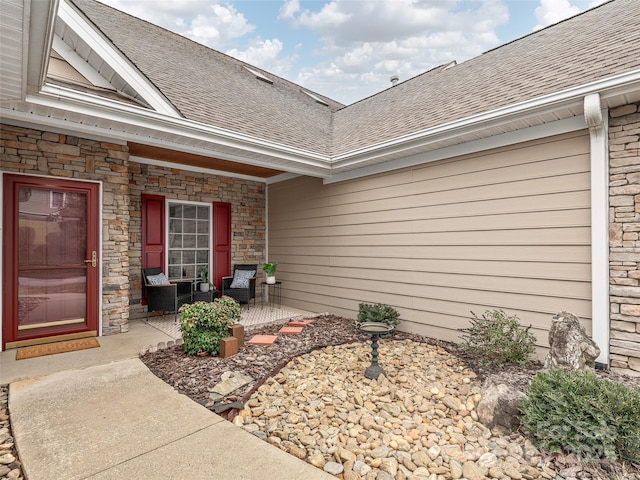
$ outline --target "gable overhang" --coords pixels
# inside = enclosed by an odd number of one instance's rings
[[[63,44],[65,39],[74,46],[72,50],[76,53],[81,52],[80,58],[99,71],[106,69],[108,77],[115,77],[119,82],[114,87],[121,92],[125,86],[136,92],[151,109],[171,117],[181,117],[180,113],[153,83],[146,78],[122,53],[113,46],[111,42],[72,5],[65,0],[61,0],[58,15],[60,22],[56,25],[60,32],[58,43]]]
[[[2,11],[0,18],[0,42],[2,49],[0,56],[0,102],[4,103],[9,101],[24,100],[28,92],[37,91],[44,82],[53,35],[53,28],[56,21],[58,6],[58,0],[3,0]]]

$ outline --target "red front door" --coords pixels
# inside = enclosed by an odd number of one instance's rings
[[[3,349],[7,343],[62,335],[98,331],[99,260],[99,184],[28,176],[4,174],[3,188]]]

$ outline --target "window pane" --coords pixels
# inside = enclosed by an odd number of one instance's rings
[[[169,237],[169,247],[170,249],[175,248],[181,248],[182,246],[182,236],[180,235],[174,234],[170,234]]]
[[[168,273],[169,278],[174,279],[178,279],[182,278],[181,273],[182,269],[181,266],[169,266]]]
[[[183,278],[192,279],[196,279],[199,274],[194,265],[184,265],[183,268]]]
[[[178,219],[170,219],[169,224],[169,232],[172,233],[181,233],[182,231],[182,220]]]
[[[196,253],[195,250],[183,250],[182,255],[182,263],[185,264],[195,264]]]
[[[193,219],[197,218],[197,206],[193,205],[184,205],[183,208],[183,217],[186,219]]]
[[[197,225],[196,221],[192,220],[184,220],[183,223],[183,232],[186,233],[196,233],[196,225]]]
[[[206,220],[208,223],[209,217],[209,207],[199,206],[198,209],[197,218],[200,219]]]
[[[197,238],[197,247],[200,248],[207,249],[208,251],[209,243],[209,236],[207,235],[198,235]]]
[[[200,250],[196,252],[196,261],[199,265],[200,264],[208,265],[209,261],[209,252],[207,251],[200,251]]]
[[[169,216],[172,218],[181,218],[182,216],[182,205],[178,204],[169,204]]]
[[[181,265],[182,255],[180,250],[169,250],[169,264],[172,265]]]
[[[195,248],[196,246],[196,236],[194,235],[184,235],[183,238],[183,248]]]

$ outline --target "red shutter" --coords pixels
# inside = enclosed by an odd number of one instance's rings
[[[211,277],[218,291],[222,290],[222,277],[227,276],[231,274],[231,240],[232,236],[231,217],[231,203],[213,202],[213,223],[212,227],[213,247],[213,276]]]
[[[150,195],[142,194],[142,268],[161,267],[165,273],[165,197],[158,195]],[[142,305],[146,304],[145,292],[143,288],[142,295]]]

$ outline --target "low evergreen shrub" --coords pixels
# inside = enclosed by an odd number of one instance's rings
[[[395,326],[399,323],[399,312],[391,306],[383,304],[371,304],[361,303],[359,305],[358,322],[362,323],[367,322],[380,322]]]
[[[462,341],[458,346],[463,352],[471,357],[480,365],[484,367],[500,368],[506,365],[513,364],[523,367],[528,364],[535,349],[535,336],[529,332],[530,327],[522,326],[517,315],[508,316],[503,310],[487,310],[480,318],[472,311],[471,327],[460,330],[463,332]]]
[[[527,392],[527,398],[521,405],[523,414],[522,424],[531,433],[531,437],[535,444],[551,453],[576,453],[587,461],[612,460],[624,460],[634,463],[640,462],[640,387],[631,387],[597,378],[591,371],[577,371],[549,370],[535,376]]]
[[[228,331],[229,326],[239,322],[241,313],[240,305],[230,297],[223,297],[214,300],[214,302],[197,302],[193,304],[185,305],[180,309],[181,317],[180,328],[183,339],[183,351],[189,355],[194,355],[201,352],[207,352],[213,355],[218,354],[220,349],[220,339],[229,336]]]

